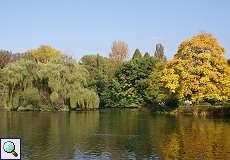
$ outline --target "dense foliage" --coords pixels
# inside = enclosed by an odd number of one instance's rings
[[[85,55],[78,62],[59,51],[49,46],[44,45],[36,49],[33,49],[20,54],[14,54],[8,51],[0,50],[0,106],[8,110],[54,110],[61,111],[102,108],[125,108],[140,107],[149,104],[156,106],[177,106],[185,101],[193,102],[193,104],[204,102],[208,102],[212,104],[219,103],[228,102],[230,98],[230,73],[229,62],[225,57],[224,50],[213,36],[209,34],[200,34],[185,41],[180,44],[178,50],[173,59],[167,61],[165,56],[163,44],[157,44],[155,53],[150,54],[146,51],[143,57],[140,50],[136,49],[132,57],[128,59],[128,46],[125,42],[119,41],[115,41],[112,46],[110,55],[106,58],[98,54],[94,55]]]
[[[38,62],[46,63],[50,61],[51,60],[60,59],[62,56],[61,52],[51,47],[46,45],[43,45],[39,47],[40,48],[30,50],[25,53],[24,56],[25,59],[32,60]]]
[[[130,61],[125,63],[119,68],[115,74],[115,77],[108,86],[108,87],[104,93],[104,98],[106,102],[106,107],[140,107],[144,102],[148,100],[147,97],[146,92],[147,84],[148,86],[147,80],[152,70],[155,63],[156,59],[152,57],[143,57],[145,58],[134,59]]]
[[[97,94],[93,89],[88,88],[89,74],[87,70],[83,67],[71,61],[65,59],[61,60],[50,60],[45,63],[24,59],[18,61],[10,63],[7,66],[1,70],[1,96],[3,100],[3,104],[6,109],[11,110],[69,110],[94,108],[98,108],[99,104],[99,99]]]
[[[103,107],[104,105],[104,100],[102,97],[102,95],[104,91],[106,86],[109,82],[109,80],[113,78],[114,70],[111,62],[113,62],[109,58],[98,55],[86,55],[81,58],[80,63],[82,65],[87,69],[90,75],[89,87],[90,87],[96,91],[97,91],[98,94],[100,98],[100,107]]]
[[[172,60],[168,62],[163,74],[162,79],[165,85],[165,87],[169,89],[178,99],[183,100],[187,99],[197,103],[205,101],[216,102],[228,101],[230,97],[230,72],[228,64],[226,59],[224,55],[224,48],[221,47],[216,39],[212,35],[208,34],[201,34],[193,37],[192,39],[185,41],[180,45],[177,53]]]

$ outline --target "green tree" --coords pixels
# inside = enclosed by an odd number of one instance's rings
[[[111,60],[109,58],[101,56],[98,54],[96,55],[86,55],[81,58],[79,64],[84,66],[89,72],[91,77],[91,79],[97,79],[97,76],[101,76],[103,77],[110,76],[111,74],[111,70],[110,66]]]
[[[23,60],[13,62],[8,65],[0,71],[1,77],[0,86],[2,90],[1,95],[3,98],[5,108],[9,110],[50,110],[89,109],[98,108],[99,104],[99,99],[97,93],[93,90],[89,88],[87,82],[88,82],[89,74],[87,70],[84,67],[70,61],[65,61],[61,60],[57,61],[50,61],[46,63],[36,63],[35,61]]]
[[[133,55],[132,59],[139,59],[143,56],[142,55],[139,49],[136,49]]]
[[[2,79],[2,95],[4,98],[4,105],[6,109],[11,110],[17,110],[22,102],[21,100],[20,102],[20,98],[22,94],[26,88],[31,88],[33,83],[33,80],[37,78],[37,77],[33,74],[37,72],[36,68],[37,68],[35,64],[32,62],[19,61],[17,62],[8,64],[2,71],[1,73]]]
[[[166,92],[166,88],[165,90],[162,80],[161,82],[161,77],[163,73],[164,72],[162,72],[165,67],[166,62],[160,61],[162,62],[158,62],[154,68],[150,76],[149,77],[149,81],[148,79],[149,84],[148,89],[148,95],[152,98],[150,98],[153,102],[160,103],[165,101],[167,96]]]
[[[57,61],[53,62],[50,62],[46,64],[41,64],[39,72],[38,71],[39,77],[39,82],[45,82],[46,86],[48,82],[48,90],[46,89],[44,90],[49,92],[48,93],[51,98],[53,104],[57,105],[53,106],[56,110],[60,110],[68,108],[73,109],[83,109],[98,108],[99,103],[99,99],[97,94],[92,89],[88,88],[88,82],[89,74],[87,70],[83,67],[75,63],[69,63],[61,61]],[[59,101],[54,101],[57,100]]]
[[[146,57],[146,58],[150,57],[150,54],[147,52],[145,52],[144,57]]]
[[[98,54],[96,55],[87,55],[82,57],[80,61],[80,64],[84,66],[88,71],[90,75],[89,82],[89,86],[95,90],[96,90],[100,98],[100,106],[102,107],[104,106],[104,102],[102,97],[102,93],[103,93],[106,86],[112,78],[113,76],[113,70],[111,70],[111,61],[109,58],[101,56]]]
[[[156,60],[152,57],[148,57],[150,58],[144,58],[132,60],[123,64],[117,71],[115,75],[115,77],[111,83],[106,89],[104,93],[103,93],[106,105],[106,107],[139,107],[143,104],[147,97],[146,92],[148,77],[151,72]]]
[[[174,107],[178,106],[178,102],[174,95],[172,93],[171,94],[167,88],[166,89],[162,80],[163,71],[165,68],[167,62],[165,60],[157,59],[157,61],[149,77],[148,82],[147,94],[150,102],[156,105],[163,104],[167,106]]]

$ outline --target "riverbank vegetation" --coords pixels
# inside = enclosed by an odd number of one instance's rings
[[[55,110],[59,111],[80,110],[84,110],[102,108],[138,108],[144,106],[157,106],[162,109],[166,107],[172,109],[183,106],[185,101],[189,102],[189,106],[196,106],[202,103],[208,103],[212,105],[223,105],[227,106],[230,98],[230,69],[225,54],[225,50],[211,34],[203,33],[183,42],[179,45],[178,50],[172,59],[167,60],[164,52],[164,48],[162,44],[157,44],[155,53],[143,53],[138,49],[129,57],[129,49],[127,43],[120,41],[115,41],[112,45],[111,52],[107,58],[98,54],[85,55],[78,61],[49,46],[43,45],[36,49],[29,50],[23,53],[13,53],[3,50],[0,51],[0,106],[5,109],[10,110]]]

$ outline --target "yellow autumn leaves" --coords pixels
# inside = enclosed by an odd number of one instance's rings
[[[189,40],[182,42],[179,47],[177,52],[172,60],[168,61],[162,75],[161,79],[165,87],[171,91],[178,99],[183,100],[187,99],[191,100],[196,103],[208,100],[215,101],[225,101],[229,100],[230,96],[230,69],[227,63],[227,61],[224,55],[224,48],[222,48],[216,39],[210,34],[203,33],[193,37]]]
[[[27,51],[24,56],[24,58],[31,60],[40,61],[38,62],[46,63],[50,61],[51,60],[55,60],[59,59],[63,56],[61,52],[47,45],[43,45],[39,47],[39,48]]]

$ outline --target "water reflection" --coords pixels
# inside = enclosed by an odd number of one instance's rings
[[[114,159],[230,159],[230,121],[226,119],[202,119],[190,117],[180,117],[160,116],[154,115],[148,112],[140,112],[131,110],[127,111],[123,110],[122,111],[88,112],[77,113],[75,112],[67,113],[21,112],[0,112],[1,121],[0,122],[0,137],[22,137],[23,146],[23,159],[40,159],[44,160],[59,159],[57,160],[70,159],[84,160],[91,159],[103,159],[107,160]]]

